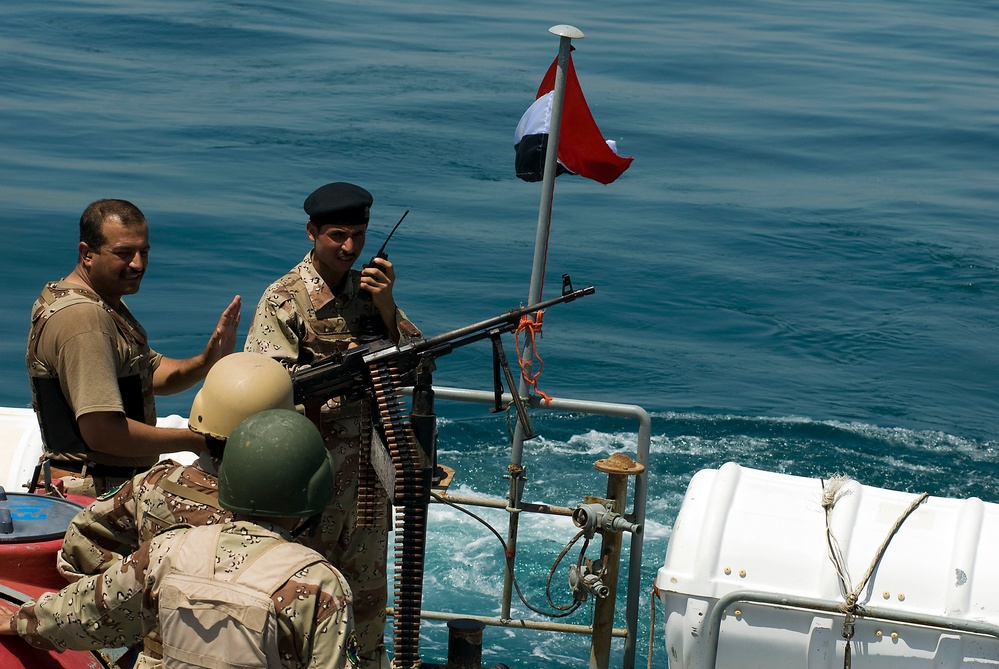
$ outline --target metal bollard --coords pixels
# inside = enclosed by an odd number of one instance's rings
[[[481,669],[482,647],[482,633],[486,623],[470,619],[456,619],[448,621],[447,626],[449,630],[447,669]]]

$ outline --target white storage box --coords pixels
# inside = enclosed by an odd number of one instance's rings
[[[749,469],[730,462],[719,469],[699,471],[690,482],[671,537],[664,566],[657,571],[656,586],[666,613],[666,647],[671,669],[711,668],[766,669],[842,668],[846,643],[842,635],[845,615],[837,608],[845,599],[827,543],[822,481]],[[905,520],[888,545],[878,567],[857,600],[871,615],[858,616],[851,641],[852,668],[999,668],[999,506],[973,498],[963,500],[929,497]],[[833,509],[831,527],[847,567],[850,590],[860,584],[894,525],[919,495],[869,487],[850,480],[843,488]]]

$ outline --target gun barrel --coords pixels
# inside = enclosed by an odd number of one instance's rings
[[[427,339],[415,346],[416,350],[433,348],[441,344],[476,333],[482,333],[484,338],[490,329],[505,325],[515,327],[523,316],[542,310],[553,305],[569,302],[586,295],[593,294],[596,289],[592,286],[582,288],[564,293],[558,297],[549,299],[529,306],[510,310],[504,314],[445,333]]]
[[[393,346],[390,341],[377,342],[345,352],[341,358],[332,357],[316,362],[310,367],[297,370],[292,376],[296,402],[301,403],[321,398],[356,395],[361,396],[367,389],[369,382],[366,371],[370,364],[382,361],[405,359],[407,365],[415,365],[417,360],[422,357],[436,358],[449,353],[456,348],[487,338],[495,331],[508,332],[516,328],[523,316],[537,312],[553,305],[572,301],[578,298],[595,292],[593,285],[584,288],[565,292],[558,297],[539,302],[530,306],[512,310],[495,317],[426,339],[402,346]]]

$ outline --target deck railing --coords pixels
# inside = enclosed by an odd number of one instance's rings
[[[612,626],[616,601],[595,609],[593,625],[567,624],[498,616],[481,616],[470,613],[451,613],[425,610],[420,613],[424,619],[439,620],[472,619],[493,626],[584,634],[592,636],[590,669],[608,669],[611,636],[624,638],[621,668],[633,669],[635,662],[639,606],[642,593],[641,574],[643,535],[641,530],[645,522],[647,491],[647,476],[651,437],[651,417],[645,409],[635,405],[556,398],[546,404],[538,396],[531,396],[527,403],[530,408],[547,411],[580,413],[632,419],[637,422],[637,438],[633,460],[641,466],[641,472],[634,475],[633,506],[621,514],[639,529],[634,532],[625,532],[629,537],[629,565],[623,576],[628,580],[625,601],[625,627],[616,629]],[[550,505],[505,501],[466,495],[450,495],[443,493],[441,499],[458,504],[506,509],[511,523],[520,513],[540,513],[571,516],[575,509]],[[494,404],[496,399],[494,392],[434,386],[435,399],[486,404]],[[509,584],[505,583],[501,604],[502,611],[509,611],[512,603]],[[516,545],[508,545],[508,550],[517,558]],[[508,392],[502,399],[508,405],[513,399]],[[513,577],[508,570],[505,581]]]

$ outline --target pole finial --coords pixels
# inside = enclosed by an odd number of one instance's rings
[[[555,35],[572,39],[581,39],[585,37],[584,33],[577,28],[576,27],[564,24],[560,24],[549,28],[549,32]]]

